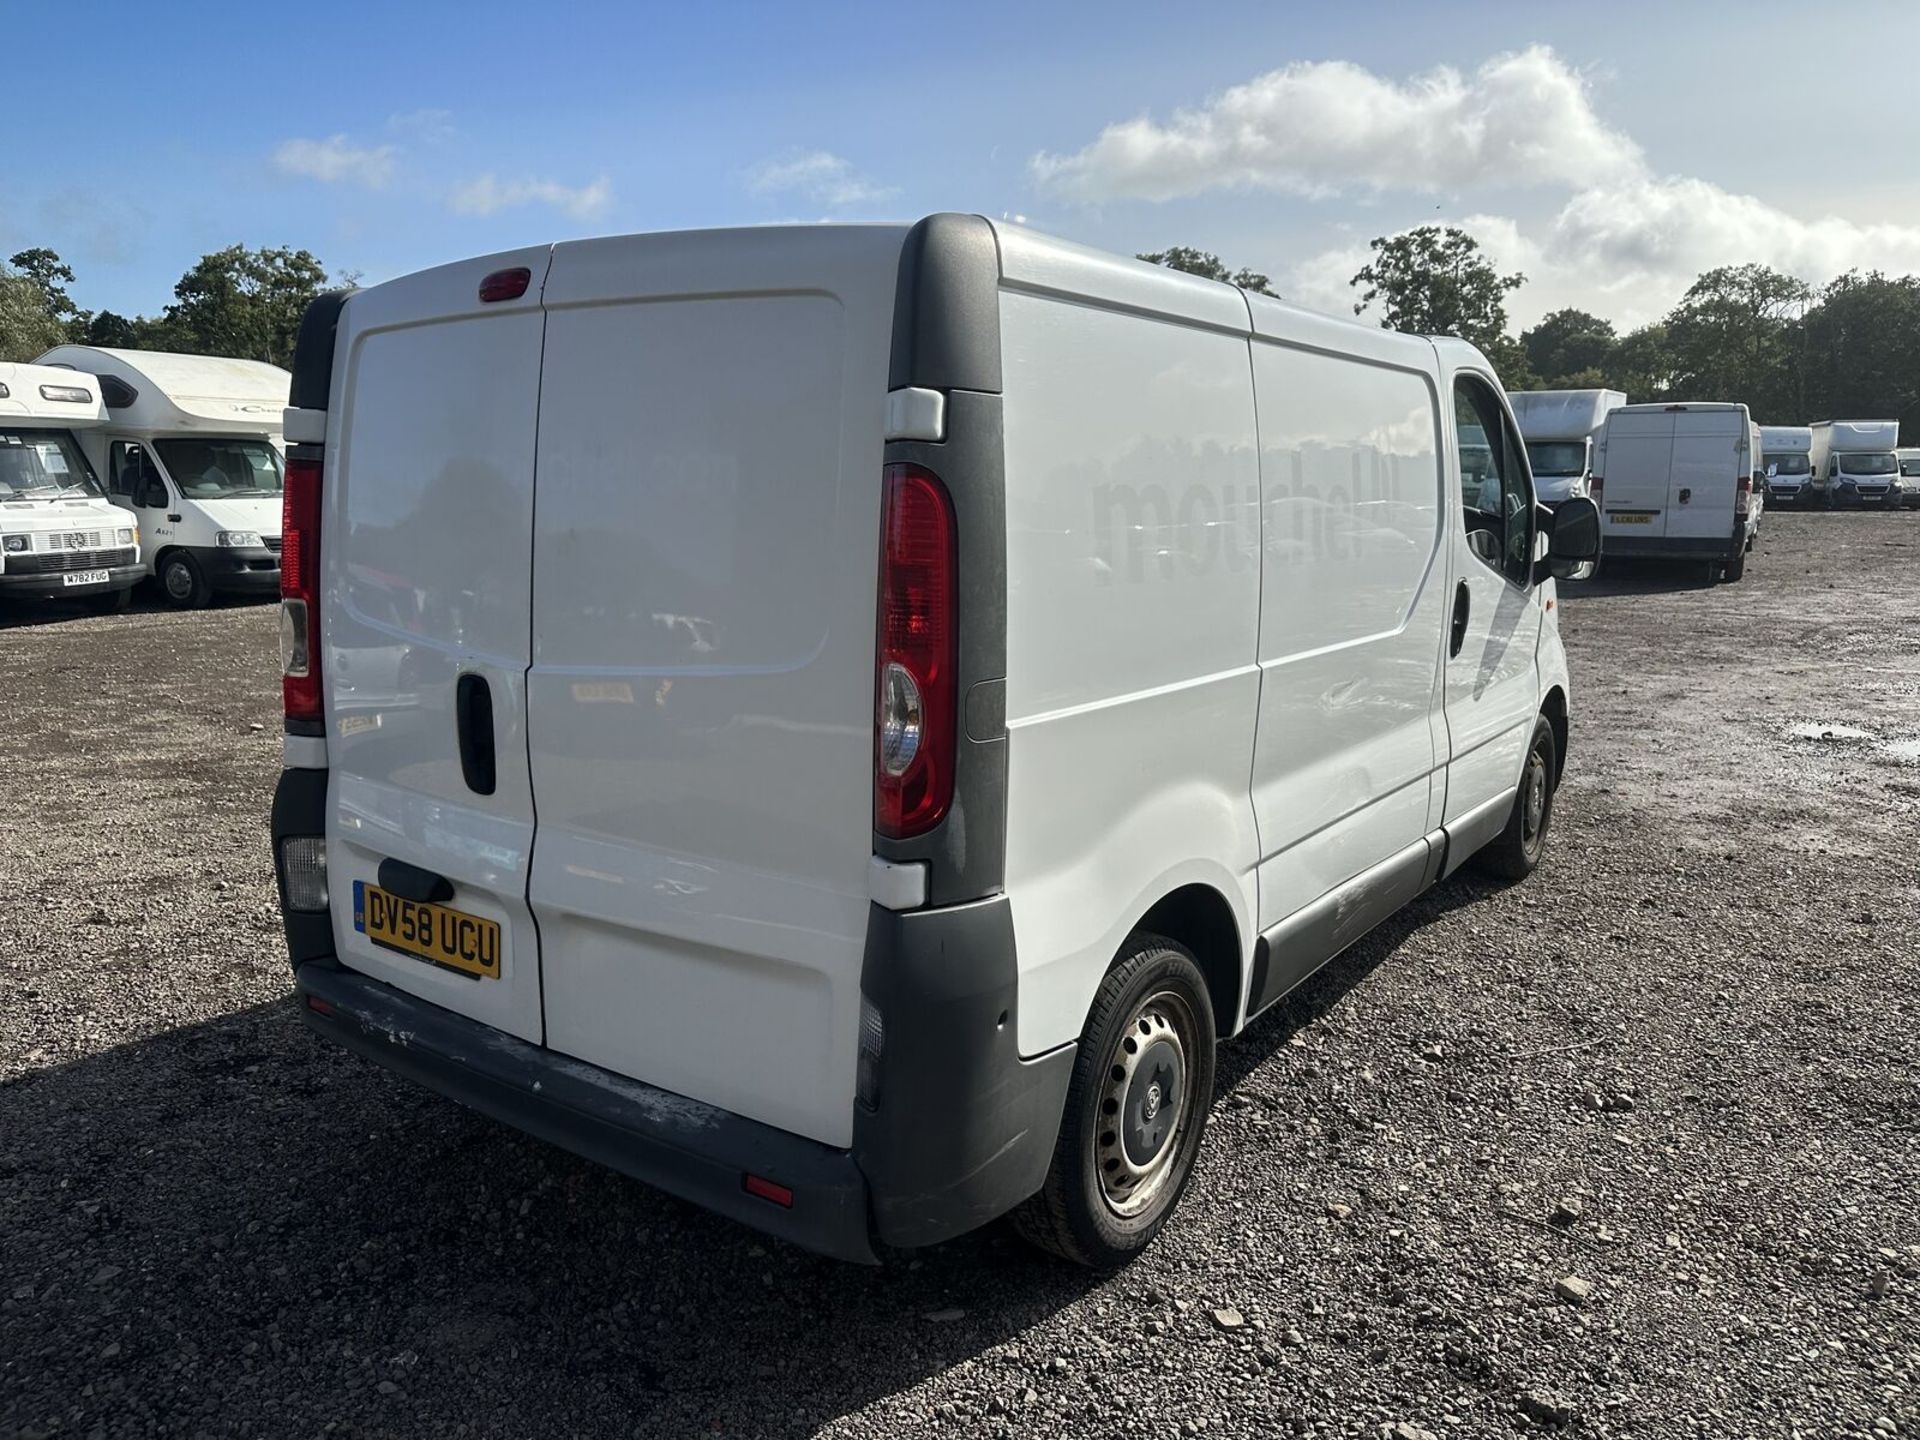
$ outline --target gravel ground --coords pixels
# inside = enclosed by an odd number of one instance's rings
[[[1038,1258],[999,1228],[868,1271],[783,1247],[469,1114],[309,1037],[291,1010],[266,855],[265,810],[279,755],[272,608],[15,623],[0,640],[0,1276],[0,1436],[1193,1434],[1500,1435],[1562,1426],[1589,1436],[1920,1435],[1920,897],[1920,515],[1773,515],[1744,583],[1707,589],[1640,568],[1569,590],[1562,612],[1577,688],[1571,766],[1543,870],[1516,889],[1450,882],[1352,952],[1223,1054],[1221,1088],[1197,1180],[1166,1238],[1127,1273],[1101,1281]]]

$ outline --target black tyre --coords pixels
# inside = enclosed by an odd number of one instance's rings
[[[131,602],[132,591],[130,587],[101,593],[88,597],[88,608],[98,614],[116,614],[126,610]]]
[[[1130,939],[1096,995],[1078,1050],[1054,1157],[1043,1188],[1011,1216],[1018,1231],[1031,1242],[1077,1264],[1108,1271],[1125,1264],[1150,1244],[1175,1208],[1191,1176],[1213,1098],[1216,1038],[1210,996],[1194,958],[1185,947],[1156,935],[1138,934]]]
[[[1738,582],[1743,578],[1747,559],[1747,552],[1743,549],[1739,555],[1725,563],[1723,574],[1723,578],[1730,583]]]
[[[174,551],[163,557],[156,571],[156,579],[162,594],[170,605],[183,609],[204,608],[212,600],[212,588],[202,568],[192,555],[184,551]]]
[[[1477,867],[1508,881],[1520,881],[1532,873],[1539,863],[1550,825],[1557,780],[1557,748],[1552,727],[1543,715],[1536,721],[1513,810],[1504,831],[1475,857]]]

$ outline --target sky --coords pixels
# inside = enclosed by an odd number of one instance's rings
[[[1569,304],[1631,326],[1660,316],[1703,268],[1757,259],[1819,283],[1850,267],[1920,272],[1920,116],[1894,66],[1920,49],[1920,6],[1901,0],[1848,3],[1554,3],[1100,4],[575,4],[541,7],[441,0],[272,7],[108,0],[81,6],[0,0],[8,51],[45,65],[9,68],[12,112],[0,136],[0,256],[45,244],[74,266],[81,306],[152,315],[199,255],[233,244],[302,247],[368,283],[461,257],[584,235],[786,221],[905,219],[940,210],[980,211],[1125,254],[1191,244],[1265,274],[1289,300],[1347,314],[1369,238],[1426,223],[1461,224],[1525,284],[1508,302],[1516,328]],[[1821,53],[1847,56],[1840,72],[1809,62]],[[30,104],[34,73],[49,93]]]

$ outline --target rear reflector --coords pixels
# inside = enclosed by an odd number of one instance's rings
[[[520,298],[525,294],[530,284],[531,273],[528,267],[515,267],[494,272],[484,278],[479,288],[479,298],[484,304]]]
[[[748,1173],[743,1176],[743,1187],[747,1193],[787,1208],[792,1208],[794,1195],[791,1189],[760,1176]]]
[[[307,1008],[319,1015],[330,1018],[334,1017],[336,1013],[335,1008],[331,1003],[317,996],[309,995],[305,998]]]

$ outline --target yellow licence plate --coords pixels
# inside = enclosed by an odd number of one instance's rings
[[[374,944],[479,978],[500,978],[501,931],[498,923],[439,904],[407,900],[363,881],[354,882],[353,923]]]
[[[1616,524],[1651,524],[1655,516],[1650,513],[1633,513],[1613,512],[1607,517]]]

